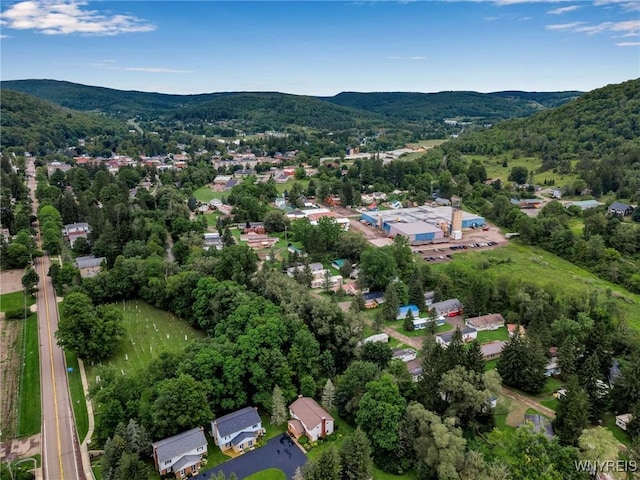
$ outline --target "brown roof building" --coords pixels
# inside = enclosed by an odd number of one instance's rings
[[[479,331],[486,330],[494,330],[501,327],[505,326],[505,320],[501,314],[490,314],[486,315],[476,317],[467,318],[465,322],[466,325],[474,328]]]
[[[334,429],[334,418],[314,400],[308,397],[299,397],[289,408],[292,419],[288,423],[288,430],[296,439],[305,434],[311,441],[316,441],[333,433]]]

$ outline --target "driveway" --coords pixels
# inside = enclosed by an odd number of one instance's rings
[[[307,462],[307,457],[293,441],[287,436],[283,434],[268,441],[266,445],[230,460],[212,469],[191,478],[201,480],[210,479],[212,475],[222,471],[228,478],[231,473],[235,473],[238,479],[241,480],[256,472],[271,468],[276,468],[282,470],[286,475],[288,480],[292,480],[298,467],[302,467]]]

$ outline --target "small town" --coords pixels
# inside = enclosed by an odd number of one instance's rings
[[[640,91],[637,23],[630,2],[250,2],[116,3],[15,1],[0,7],[2,55],[0,95],[0,480],[632,480],[640,478]]]

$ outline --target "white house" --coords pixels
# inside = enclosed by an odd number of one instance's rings
[[[170,473],[174,473],[176,478],[184,478],[188,475],[196,475],[201,466],[202,457],[207,454],[207,442],[204,433],[203,428],[198,427],[179,434],[159,441],[152,444],[154,461],[157,471],[163,476]]]
[[[260,417],[254,407],[246,407],[242,409],[218,418],[211,422],[211,434],[215,444],[218,445],[223,452],[231,449],[237,453],[242,452],[247,449],[254,447],[258,437],[264,434],[265,431],[262,426]]]
[[[477,338],[477,330],[474,328],[466,326],[460,329],[462,336],[463,342],[469,342]],[[452,340],[455,333],[455,331],[439,334],[435,338],[437,343],[444,347],[448,347]]]
[[[627,430],[627,425],[631,422],[633,418],[632,414],[628,413],[616,416],[616,420],[615,422],[618,427],[625,431]]]
[[[429,322],[429,319],[425,318],[418,318],[413,320],[412,319],[413,329],[416,330],[426,329],[427,326]]]
[[[314,442],[333,433],[334,429],[334,418],[314,400],[308,397],[299,397],[289,408],[292,419],[288,421],[288,430],[296,439],[302,435],[306,435],[310,441]]]
[[[366,338],[358,344],[362,344],[374,342],[388,342],[389,340],[389,336],[385,333],[379,333],[381,334],[376,334]]]

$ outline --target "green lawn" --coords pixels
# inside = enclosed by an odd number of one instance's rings
[[[208,186],[203,186],[193,192],[193,196],[200,202],[207,203],[214,199],[214,198],[221,199],[224,197],[228,196],[229,192],[219,191],[221,192],[215,192]]]
[[[481,155],[466,155],[465,158],[469,160],[479,160],[484,164],[488,178],[500,178],[503,182],[507,181],[512,168],[518,166],[525,166],[529,171],[533,170],[536,171],[542,164],[542,160],[535,157],[521,157],[517,159],[512,159],[506,156],[507,162],[507,167],[503,167],[503,161],[505,157],[492,157]],[[534,183],[542,185],[545,180],[555,180],[555,187],[572,184],[578,177],[576,174],[560,174],[549,170],[542,173],[534,173]]]
[[[503,395],[499,395],[497,404],[493,414],[495,422],[495,428],[502,430],[511,429],[515,428],[507,425],[506,422],[507,417],[511,409],[512,399]]]
[[[65,350],[65,356],[67,368],[73,369],[67,373],[69,389],[72,403],[78,436],[80,442],[84,441],[88,431],[88,426],[89,422],[85,396],[82,384],[77,355],[73,352]]]
[[[255,473],[245,478],[245,480],[286,480],[286,475],[282,470],[274,468],[271,468]]]
[[[339,417],[335,409],[330,412],[334,419],[334,424],[335,426],[334,433],[321,442],[319,441],[317,446],[308,451],[308,459],[316,459],[322,451],[333,446],[339,449],[345,438],[356,430],[340,417]]]
[[[95,480],[101,480],[103,479],[102,474],[100,460],[97,460],[93,462],[92,461],[91,466],[94,477]]]
[[[631,293],[622,287],[598,278],[589,272],[573,264],[539,248],[511,243],[501,248],[490,251],[479,251],[460,253],[453,256],[453,260],[447,264],[432,265],[433,269],[446,269],[450,264],[464,266],[478,271],[482,271],[487,275],[494,274],[508,277],[515,281],[531,283],[544,287],[556,292],[562,292],[566,294],[582,294],[591,292],[593,289],[610,290],[624,316],[631,327],[640,331],[640,295]]]
[[[491,370],[495,370],[497,366],[497,363],[498,359],[494,359],[494,360],[487,361],[485,364],[485,370],[487,371]]]
[[[584,224],[584,222],[582,218],[581,218],[574,217],[569,219],[569,226],[572,232],[577,236],[581,236],[583,232]]]
[[[604,417],[603,425],[612,432],[615,438],[621,443],[627,446],[631,445],[630,444],[630,439],[629,435],[615,424],[615,415],[609,414]]]
[[[488,343],[494,341],[504,341],[508,340],[508,330],[504,327],[493,330],[479,331],[477,337],[479,344]]]
[[[217,222],[217,220],[220,214],[217,212],[213,213],[208,213],[204,214],[205,217],[207,221],[207,225],[210,227],[215,227]]]
[[[539,415],[543,417],[548,418],[547,416],[537,410],[532,408],[528,408],[525,413],[527,414],[534,415]]]
[[[126,333],[123,342],[106,364],[125,374],[139,371],[148,365],[152,359],[157,358],[161,352],[181,352],[189,342],[205,337],[204,333],[191,327],[187,322],[178,318],[172,314],[154,307],[141,300],[131,300],[117,305],[123,310]],[[90,382],[95,381],[96,366],[87,367],[87,374]]]
[[[23,358],[20,385],[18,429],[18,436],[29,436],[39,432],[41,428],[40,370],[39,359],[39,347],[37,315],[35,313],[28,316],[24,322],[23,339]]]
[[[23,308],[25,303],[25,295],[24,291],[20,291],[16,292],[0,295],[0,311],[5,312],[11,310],[15,310],[19,308]],[[27,296],[27,305],[31,305],[35,303],[35,299],[31,296]]]
[[[408,331],[404,328],[404,321],[399,321],[396,323],[395,321],[391,326],[391,327],[403,334],[409,337],[424,337],[427,333],[427,329],[423,329]],[[436,327],[436,334],[443,333],[454,330],[453,324],[445,323],[446,324]]]

